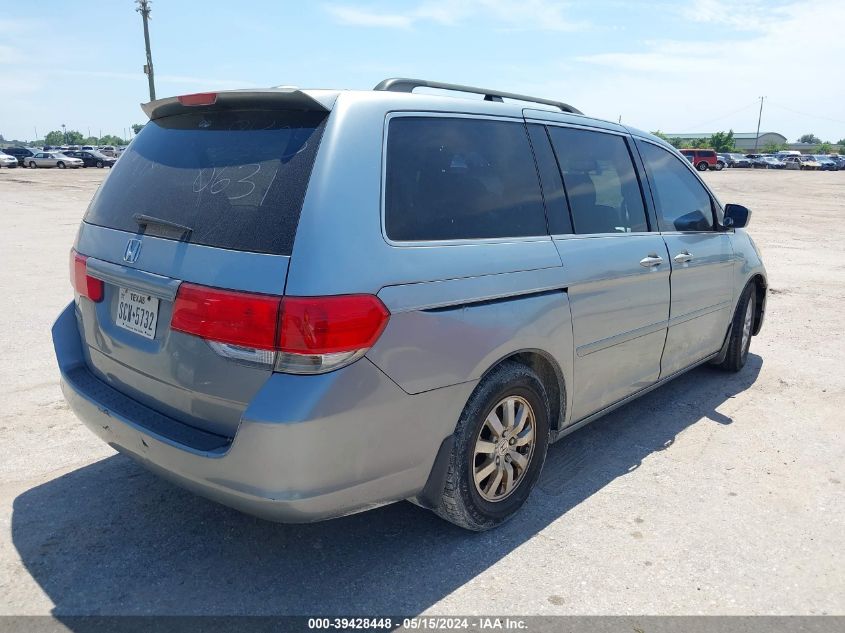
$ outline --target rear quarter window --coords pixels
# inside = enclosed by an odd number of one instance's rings
[[[524,124],[517,122],[465,118],[408,116],[392,118],[388,126],[385,192],[385,228],[388,239],[399,241],[423,241],[538,236],[547,234],[544,206],[537,173]]]
[[[222,248],[282,255],[290,255],[308,182],[327,113],[253,110],[219,110],[192,112],[150,121],[127,148],[95,196],[84,218],[86,222],[105,227]],[[154,218],[163,222],[139,221],[139,218]],[[186,227],[190,231],[176,230],[172,226]]]

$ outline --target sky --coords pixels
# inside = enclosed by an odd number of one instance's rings
[[[453,0],[256,0],[224,1],[153,0],[150,27],[157,97],[219,89],[290,85],[304,87],[368,89],[386,77],[413,77],[494,88],[564,101],[595,117],[621,121],[636,128],[669,132],[755,131],[761,96],[765,96],[761,131],[782,132],[791,142],[807,132],[834,142],[845,136],[845,0],[653,1]],[[7,139],[33,139],[65,125],[86,135],[114,134],[122,137],[131,124],[146,120],[138,104],[148,100],[142,22],[132,0],[44,0],[24,2],[0,2],[0,133]]]

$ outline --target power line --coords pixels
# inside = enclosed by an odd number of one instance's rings
[[[811,118],[826,120],[833,122],[845,124],[845,120],[828,117],[820,115],[816,115],[796,110],[778,103],[769,101],[770,105],[773,105],[778,108],[797,114]]]
[[[709,124],[726,118],[740,112],[748,109],[753,106],[757,105],[758,101],[756,98],[755,101],[745,105],[737,109],[719,116],[715,118],[696,125],[688,128],[690,130],[705,126]]]

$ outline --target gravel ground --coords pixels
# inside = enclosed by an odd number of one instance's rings
[[[0,174],[2,325],[0,343],[0,614],[307,614],[311,613],[566,614],[845,614],[845,465],[842,429],[845,418],[845,271],[841,246],[845,199],[845,174],[728,170],[704,175],[722,200],[746,204],[754,210],[750,230],[763,253],[771,284],[766,322],[743,372],[733,376],[701,367],[552,446],[540,485],[521,514],[500,530],[480,535],[466,533],[407,503],[315,525],[277,525],[239,514],[164,483],[95,439],[71,414],[60,393],[49,333],[51,323],[70,298],[67,257],[80,217],[106,170],[2,170]]]

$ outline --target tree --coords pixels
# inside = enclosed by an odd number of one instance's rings
[[[845,138],[843,138],[838,141],[837,140],[837,145],[844,147],[845,147]]]
[[[762,151],[763,153],[772,154],[776,153],[787,148],[786,144],[779,144],[774,142],[770,142],[763,146]]]
[[[64,144],[64,135],[62,131],[58,130],[55,130],[50,132],[46,135],[44,140],[46,145],[60,145]]]
[[[732,129],[727,132],[717,132],[710,136],[709,143],[710,147],[719,152],[730,152],[734,150],[735,143],[733,130]]]
[[[821,143],[821,139],[817,137],[814,134],[810,133],[809,134],[805,134],[801,136],[798,140],[798,142],[803,143]]]
[[[822,154],[830,154],[832,150],[832,144],[829,142],[822,142],[816,150],[817,153]]]
[[[109,145],[116,146],[121,145],[125,145],[128,143],[125,140],[113,135],[105,135],[99,139],[99,145]]]
[[[671,138],[661,131],[657,130],[650,133],[669,143],[676,148],[680,148],[684,146],[685,140],[675,137],[671,137]]]
[[[73,145],[79,145],[83,144],[84,138],[81,132],[74,130],[70,130],[72,131],[67,131],[66,135],[67,139],[65,143]]]
[[[139,133],[144,126],[144,124],[136,124],[138,123],[130,125],[133,131],[133,132],[136,136]]]

